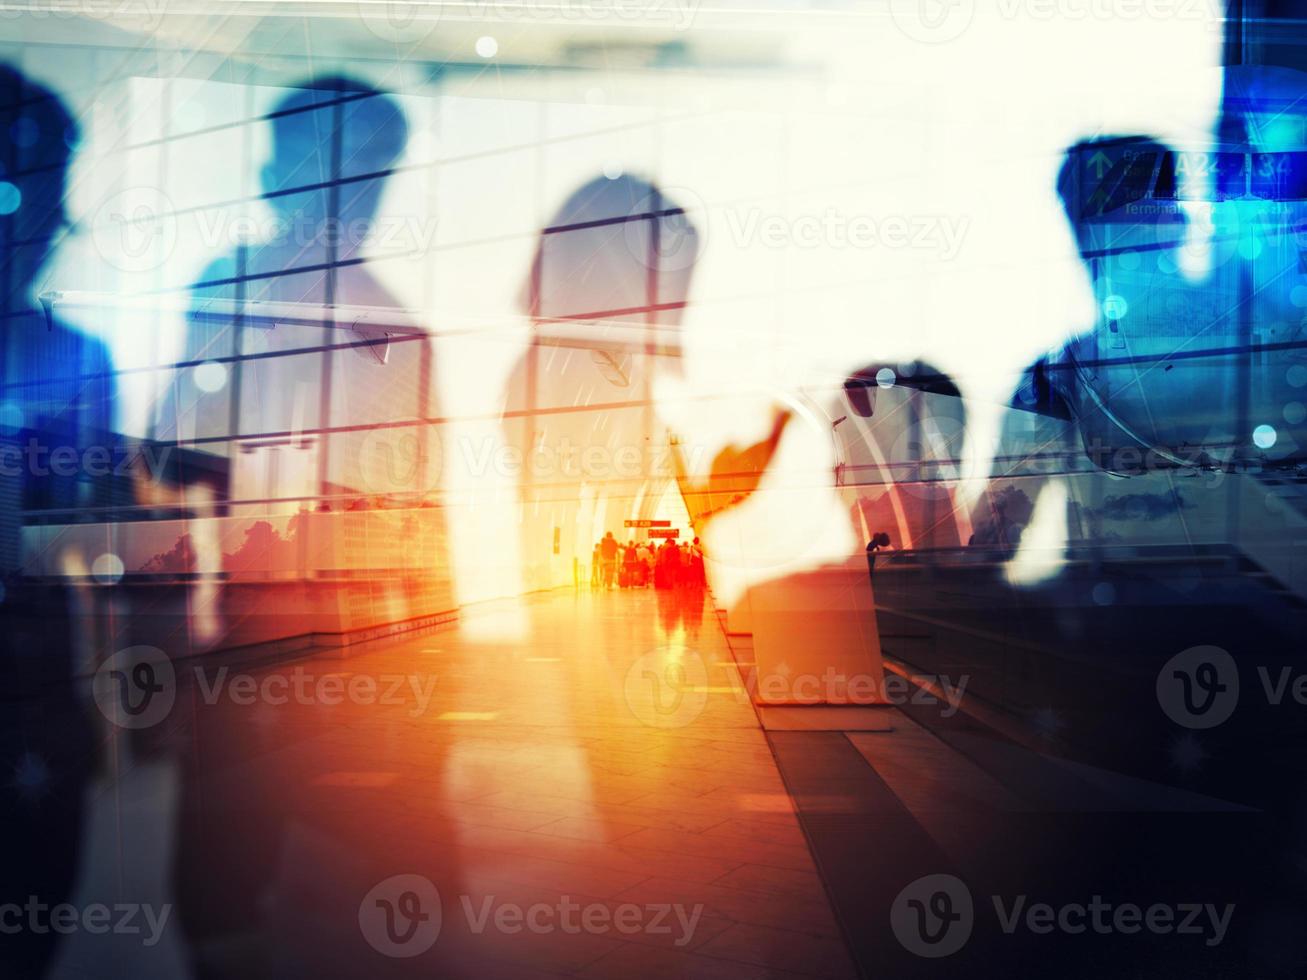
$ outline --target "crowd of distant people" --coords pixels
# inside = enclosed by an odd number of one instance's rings
[[[706,573],[703,549],[699,537],[684,545],[669,537],[656,546],[653,541],[628,540],[625,544],[618,541],[610,531],[595,544],[592,557],[590,584],[593,589],[642,588],[671,589],[681,587],[702,588],[706,586]]]

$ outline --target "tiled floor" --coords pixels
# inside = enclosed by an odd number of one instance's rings
[[[188,781],[179,865],[180,890],[196,911],[191,921],[231,923],[196,935],[206,959],[279,972],[284,966],[320,965],[328,975],[387,975],[393,971],[445,976],[724,977],[853,976],[851,961],[764,735],[736,677],[722,634],[701,596],[642,593],[552,593],[469,608],[457,627],[255,673],[256,681],[300,671],[314,683],[353,684],[356,696],[239,704],[226,697],[194,714],[194,778]],[[442,921],[435,944],[412,958],[382,955],[374,887],[396,875],[422,875],[439,890]],[[402,885],[382,885],[381,901],[397,901]],[[528,914],[527,926],[513,918],[519,906]]]

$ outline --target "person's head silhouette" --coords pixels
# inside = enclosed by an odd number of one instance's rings
[[[281,215],[336,220],[344,223],[370,219],[376,212],[386,176],[406,147],[408,127],[398,101],[367,84],[345,77],[335,76],[311,80],[299,87],[279,103],[272,113],[273,153],[262,174],[264,193],[273,209]]]
[[[1100,137],[1079,141],[1067,150],[1055,184],[1082,259],[1086,262],[1096,254],[1124,247],[1140,224],[1158,226],[1150,237],[1153,245],[1171,242],[1177,248],[1184,242],[1185,214],[1176,203],[1177,192],[1176,155],[1158,141],[1142,136]],[[1130,214],[1129,207],[1144,204],[1135,216]]]
[[[0,64],[0,132],[3,136],[3,149],[0,154],[0,280],[6,310],[30,305],[30,290],[52,250],[54,241],[65,222],[64,199],[67,166],[78,135],[78,127],[57,96],[9,67]]]
[[[614,178],[598,177],[581,186],[564,201],[543,231],[521,300],[522,307],[533,319],[620,319],[630,317],[645,321],[648,306],[658,307],[653,317],[664,326],[680,324],[700,246],[700,236],[683,204],[666,195],[657,185],[629,174]]]

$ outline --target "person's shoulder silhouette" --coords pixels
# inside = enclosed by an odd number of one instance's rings
[[[408,126],[398,99],[364,82],[343,76],[310,78],[288,89],[264,117],[271,131],[271,152],[260,172],[261,203],[272,219],[254,239],[213,260],[192,286],[192,298],[198,305],[209,299],[302,304],[309,321],[281,325],[257,338],[262,350],[312,350],[325,343],[355,342],[360,345],[337,360],[336,395],[352,404],[337,406],[352,422],[375,407],[372,394],[383,375],[389,389],[407,394],[421,381],[422,344],[390,344],[383,329],[360,326],[338,333],[323,330],[337,322],[327,309],[342,306],[399,308],[402,303],[375,277],[366,260],[367,245],[380,233],[378,212],[385,183],[408,142]],[[321,383],[317,363],[290,357],[248,368],[241,412],[242,424],[275,429],[287,420],[299,389]],[[157,413],[156,433],[164,438],[215,435],[230,413],[227,390],[210,393],[197,387],[185,371],[168,390]],[[232,321],[196,317],[188,323],[181,361],[193,362],[245,353]],[[323,323],[312,323],[314,310],[323,310]],[[409,398],[401,415],[416,415]]]
[[[407,145],[408,128],[402,108],[394,97],[352,77],[335,76],[310,79],[290,89],[267,116],[271,130],[271,154],[260,171],[261,198],[273,217],[269,235],[215,261],[200,276],[198,294],[233,296],[239,287],[246,298],[295,302],[387,306],[399,305],[360,260],[367,243],[377,232],[377,214],[386,180]]]
[[[84,448],[107,437],[113,428],[114,390],[111,359],[104,344],[43,311],[38,296],[46,284],[42,277],[67,225],[64,203],[68,165],[78,138],[78,127],[58,96],[9,67],[0,65],[0,130],[9,135],[5,156],[0,162],[0,305],[4,333],[0,353],[0,377],[3,381],[4,428],[8,434],[23,430],[54,447]],[[88,481],[77,476],[61,480],[27,467],[25,487],[26,506],[70,506],[95,502]]]
[[[0,688],[6,703],[0,714],[0,770],[21,775],[0,781],[0,834],[13,843],[0,863],[0,904],[38,901],[55,908],[74,895],[80,857],[85,788],[96,764],[96,739],[75,677],[74,654],[81,648],[65,589],[58,584],[28,580],[16,572],[21,560],[22,510],[60,508],[60,524],[98,515],[83,509],[107,501],[106,479],[83,464],[91,447],[106,448],[112,422],[113,388],[110,359],[102,343],[43,313],[38,296],[43,291],[45,270],[65,228],[64,201],[68,164],[77,140],[77,125],[56,94],[0,64],[0,132],[6,137],[0,155],[0,447],[5,465],[0,472],[0,627]],[[0,941],[0,976],[43,976],[60,937],[52,930],[23,930]],[[53,450],[76,453],[72,471],[52,465]]]

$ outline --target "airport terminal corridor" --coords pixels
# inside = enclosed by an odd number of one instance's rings
[[[1307,970],[1307,197],[1307,24],[1299,0],[320,0],[0,0],[0,980],[231,980],[445,978],[1008,980],[1298,980]]]

